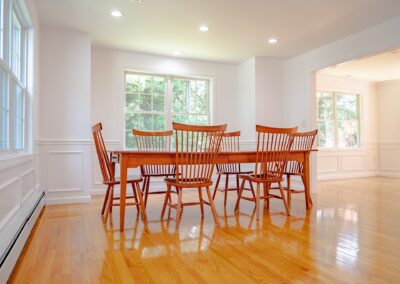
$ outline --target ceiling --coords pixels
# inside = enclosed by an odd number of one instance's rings
[[[140,3],[136,0],[35,0],[38,6],[39,19],[42,26],[64,27],[87,32],[92,35],[93,44],[127,50],[171,56],[175,50],[182,51],[180,57],[229,62],[241,62],[254,56],[265,56],[283,59],[291,57],[321,46],[363,30],[392,18],[400,16],[400,0],[392,0],[277,0],[144,0]],[[109,13],[113,9],[120,9],[123,13],[122,18],[112,18]],[[211,30],[205,33],[198,30],[200,24],[208,24]],[[278,37],[279,41],[273,45],[267,43],[267,39],[272,36]]]
[[[318,74],[328,76],[352,78],[366,80],[375,82],[400,79],[400,49],[365,58],[364,58],[347,62],[334,66],[326,68],[318,72]]]

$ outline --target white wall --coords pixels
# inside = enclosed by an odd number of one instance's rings
[[[91,173],[91,162],[90,101],[91,40],[89,35],[85,33],[55,28],[42,27],[40,37],[40,110],[39,121],[40,127],[37,142],[40,147],[41,185],[46,191],[47,203],[88,201],[90,197]]]
[[[320,149],[317,155],[317,166],[318,164],[317,174],[319,180],[356,177],[373,176],[378,174],[378,100],[375,85],[375,83],[366,81],[349,78],[339,78],[317,75],[316,80],[316,90],[360,94],[361,147],[357,149]]]
[[[379,138],[379,160],[381,173],[380,174],[384,176],[391,176],[400,177],[400,80],[395,80],[377,83],[377,91],[379,98],[378,109],[379,117],[378,126],[379,130],[378,134]]]
[[[300,130],[314,128],[316,127],[315,118],[315,102],[314,98],[315,90],[315,73],[317,70],[350,60],[377,53],[400,46],[400,18],[396,18],[353,35],[285,61],[284,66],[284,116],[285,124],[290,125],[301,125]],[[316,161],[313,157],[311,170],[312,174],[311,186],[312,190],[316,188]]]
[[[238,77],[238,89],[237,106],[238,128],[241,132],[241,141],[249,145],[245,147],[251,147],[251,145],[255,139],[255,129],[256,113],[255,109],[256,105],[255,80],[255,57],[242,63],[237,67]]]

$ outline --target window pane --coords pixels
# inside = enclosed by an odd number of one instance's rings
[[[337,94],[336,99],[336,107],[338,126],[338,147],[354,147],[359,146],[359,128],[358,99],[358,95]]]
[[[18,18],[15,13],[13,13],[12,32],[12,53],[11,51],[12,59],[12,68],[13,72],[17,77],[17,78],[21,79],[21,44],[22,34],[21,25]]]
[[[318,147],[334,147],[334,140],[335,142],[334,133],[334,121],[332,120],[324,120],[322,121],[320,120],[317,122],[318,126],[318,136],[317,134],[318,140]]]
[[[208,108],[209,86],[209,80],[193,79],[188,79],[176,78],[172,80],[173,88],[173,100],[172,111],[175,113],[205,114],[208,114]]]
[[[16,83],[14,93],[15,91],[14,102],[14,149],[17,150],[22,150],[24,147],[24,126],[25,114],[24,116],[25,110],[25,101],[24,103],[25,97],[23,91],[23,89],[17,84]]]
[[[318,135],[318,147],[334,147],[335,140],[334,127],[334,120],[333,113],[334,115],[333,102],[333,93],[325,92],[317,92],[317,113]]]
[[[0,150],[7,150],[8,148],[8,135],[9,115],[9,107],[8,84],[7,75],[6,73],[1,67],[0,70]]]
[[[126,139],[125,143],[126,147],[132,148],[136,147],[136,145],[131,134],[131,129],[137,129],[149,131],[154,130],[164,130],[166,127],[165,99],[166,93],[166,77],[152,75],[127,73],[126,76],[126,110],[125,114],[126,136],[125,134]]]

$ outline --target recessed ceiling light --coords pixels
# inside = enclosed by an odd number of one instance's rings
[[[199,28],[200,31],[205,32],[209,31],[210,28],[206,25],[201,25]]]
[[[173,55],[177,56],[181,55],[181,51],[177,50],[175,51],[173,51]]]
[[[121,17],[123,15],[121,11],[117,10],[112,10],[110,14],[114,17]]]
[[[268,43],[270,44],[274,44],[278,42],[278,39],[274,37],[272,37],[268,39]]]

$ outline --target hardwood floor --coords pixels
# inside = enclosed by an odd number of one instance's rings
[[[125,234],[118,231],[119,210],[115,207],[111,224],[103,225],[100,214],[102,199],[96,198],[89,204],[46,206],[37,224],[10,279],[10,283],[122,283],[200,283],[261,283],[400,283],[399,265],[400,261],[400,179],[378,177],[318,183],[318,193],[313,195],[314,207],[307,216],[304,201],[297,195],[293,196],[291,217],[286,217],[282,202],[272,200],[269,215],[266,208],[258,224],[254,217],[254,204],[245,201],[241,202],[241,213],[237,217],[233,214],[236,197],[234,192],[229,193],[226,215],[223,214],[223,195],[217,195],[216,202],[221,224],[221,228],[215,228],[210,209],[205,206],[205,219],[201,220],[198,206],[184,209],[180,230],[176,231],[173,219],[175,212],[171,212],[171,221],[159,221],[162,197],[155,195],[150,197],[147,209],[149,221],[147,228],[136,216],[136,208],[127,208]],[[184,199],[197,198],[197,191],[184,192]]]

